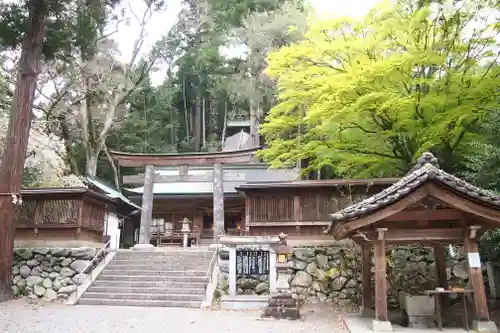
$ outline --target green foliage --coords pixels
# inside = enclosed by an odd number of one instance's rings
[[[57,57],[70,60],[75,49],[87,54],[95,51],[97,33],[102,30],[110,14],[110,11],[120,0],[43,0],[45,4],[45,9],[48,14],[46,29],[46,36],[43,48],[43,53],[46,58],[52,58]],[[21,44],[26,31],[28,15],[33,2],[29,0],[18,1],[0,5],[0,45],[6,48],[17,49]]]
[[[498,108],[486,114],[479,127],[474,139],[467,143],[466,148],[466,153],[463,154],[462,168],[461,172],[462,176],[482,187],[498,192],[500,191],[500,113]]]
[[[293,165],[301,160],[308,160],[310,169],[320,169],[325,166],[333,168],[338,175],[350,177],[376,177],[400,175],[407,171],[422,152],[430,150],[440,159],[441,166],[448,170],[455,169],[465,142],[470,141],[472,131],[486,111],[494,107],[498,102],[499,69],[497,61],[498,27],[487,22],[493,15],[486,1],[465,1],[463,6],[452,6],[447,2],[441,5],[433,4],[433,11],[425,6],[410,12],[405,3],[376,8],[361,20],[337,19],[315,23],[307,34],[305,40],[283,48],[268,57],[269,67],[268,74],[278,78],[279,101],[269,114],[261,131],[269,145],[260,155],[273,166]]]

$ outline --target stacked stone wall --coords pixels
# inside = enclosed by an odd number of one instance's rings
[[[49,301],[60,300],[64,300],[77,290],[78,285],[83,283],[88,279],[88,275],[99,262],[102,258],[95,260],[89,270],[84,275],[82,272],[97,253],[97,249],[93,248],[19,248],[14,250],[13,267],[13,282],[12,289],[14,297],[21,297],[25,296],[32,300],[44,300]]]
[[[342,245],[307,247],[294,247],[289,258],[289,281],[293,294],[304,303],[333,303],[340,306],[360,305],[361,299],[362,282],[361,267],[361,253],[359,247]],[[399,306],[398,295],[401,290],[414,294],[422,294],[424,290],[438,288],[436,267],[433,249],[429,247],[417,246],[399,246],[397,247],[388,247],[386,255],[387,261],[388,287],[388,303],[390,307],[395,308]],[[458,248],[457,254],[452,257],[447,254],[446,263],[447,279],[450,287],[466,287],[468,282],[468,272],[464,256]],[[267,277],[259,277],[237,277],[237,294],[266,294],[268,290],[268,282]],[[219,293],[223,295],[228,291],[229,254],[227,249],[221,249],[219,255]],[[372,258],[372,271],[371,278],[373,292],[374,290],[373,255]]]

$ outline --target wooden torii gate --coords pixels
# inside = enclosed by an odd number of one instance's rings
[[[234,163],[251,163],[254,153],[260,148],[253,148],[244,150],[207,153],[165,154],[148,154],[130,153],[115,151],[110,151],[111,156],[118,162],[119,166],[128,167],[132,167],[145,166],[144,183],[144,189],[142,199],[142,205],[141,222],[139,240],[139,244],[150,244],[150,238],[149,230],[152,217],[153,199],[153,187],[155,179],[155,166],[178,166],[180,169],[180,175],[186,175],[188,171],[189,166],[198,165],[213,165],[213,197],[214,241],[217,241],[224,228],[224,211],[223,164]]]

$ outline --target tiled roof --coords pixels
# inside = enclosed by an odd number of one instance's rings
[[[417,161],[416,165],[402,178],[391,186],[380,192],[362,201],[347,207],[331,215],[331,222],[325,233],[330,233],[336,224],[353,220],[363,217],[392,204],[402,199],[425,183],[431,181],[439,183],[457,193],[461,195],[495,208],[500,210],[500,197],[488,191],[473,185],[446,172],[439,168],[437,158],[432,154],[426,151]]]

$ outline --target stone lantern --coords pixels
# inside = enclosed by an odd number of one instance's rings
[[[292,248],[287,245],[286,239],[287,235],[283,233],[279,234],[280,243],[275,247],[276,255],[276,267],[277,273],[276,292],[272,293],[268,303],[268,307],[263,315],[266,317],[272,317],[280,319],[282,318],[287,319],[296,319],[300,318],[299,303],[293,296],[290,286],[289,281],[291,277],[289,271],[290,266],[288,262],[288,257],[291,252]]]
[[[181,232],[183,233],[183,247],[187,247],[188,245],[188,233],[192,232],[191,231],[190,224],[192,224],[192,223],[189,219],[185,218],[184,218],[180,221],[182,224]]]

